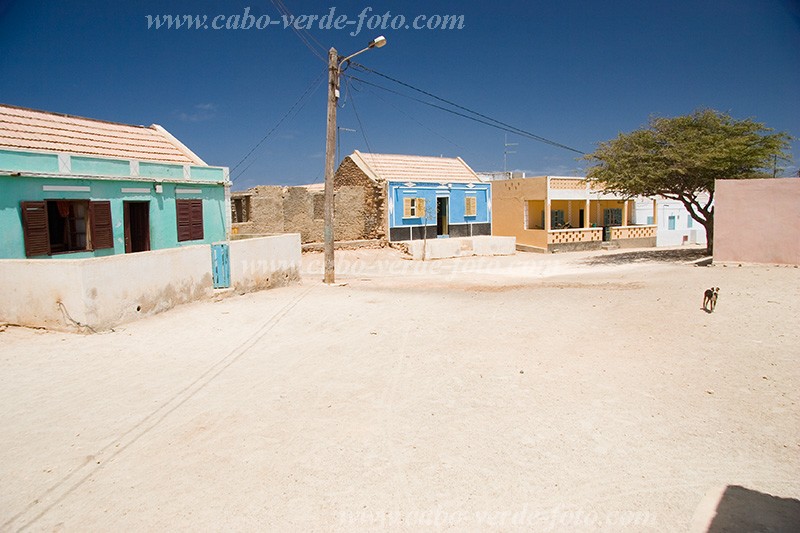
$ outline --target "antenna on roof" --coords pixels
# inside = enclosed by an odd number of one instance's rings
[[[504,137],[504,147],[503,158],[504,162],[503,165],[503,170],[504,174],[507,173],[507,154],[516,154],[516,151],[507,150],[509,147],[518,145],[518,143],[508,143],[507,132]]]
[[[336,137],[337,141],[337,151],[336,158],[337,162],[341,162],[340,155],[340,137],[339,132],[345,131],[346,132],[355,132],[358,130],[343,127],[337,126],[337,133]]]

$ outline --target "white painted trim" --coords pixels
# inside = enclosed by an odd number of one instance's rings
[[[175,189],[176,194],[198,194],[202,193],[202,189],[190,188],[180,188],[180,187]]]
[[[226,239],[231,240],[232,222],[231,195],[231,183],[227,181],[224,187],[225,217],[225,225]],[[250,214],[248,211],[248,217]],[[227,179],[227,173],[226,176]]]
[[[139,177],[140,173],[139,168],[139,161],[134,160],[130,160],[130,175],[133,177]]]
[[[90,192],[91,188],[88,186],[63,186],[43,185],[42,190],[46,192]]]
[[[59,153],[58,156],[58,162],[59,172],[68,174],[71,173],[71,157],[69,154]]]
[[[198,166],[209,166],[204,161],[181,142],[160,125],[156,124],[152,124],[150,127],[163,135],[180,151],[195,162]]]
[[[371,169],[369,165],[358,150],[356,150],[348,156],[365,175],[367,178],[376,183],[380,183],[381,180],[377,174]]]
[[[124,188],[125,187],[121,188],[121,193],[133,193],[148,194],[152,192],[152,190],[148,188]]]
[[[74,174],[70,175],[46,173],[17,171],[0,170],[0,176],[6,176],[23,179],[30,178],[46,178],[70,180],[82,180],[89,179],[99,181],[115,181],[136,182],[159,183],[185,183],[185,180],[174,178],[151,178],[118,176],[96,175],[84,174],[78,175]],[[192,180],[192,185],[224,185],[225,181],[218,181]]]

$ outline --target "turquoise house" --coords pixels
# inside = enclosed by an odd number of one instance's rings
[[[0,259],[47,258],[86,258],[211,243],[228,238],[230,225],[229,193],[230,183],[228,168],[210,166],[160,126],[133,126],[0,104]]]

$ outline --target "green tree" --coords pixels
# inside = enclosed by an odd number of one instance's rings
[[[614,139],[600,143],[596,151],[583,157],[597,164],[588,169],[587,178],[596,182],[606,191],[624,195],[628,197],[658,195],[680,201],[694,219],[706,228],[709,254],[713,249],[714,193],[715,179],[743,179],[772,177],[777,161],[791,161],[787,151],[792,137],[785,133],[777,132],[751,119],[735,120],[727,114],[704,108],[689,115],[671,118],[651,117],[648,127],[619,135]]]

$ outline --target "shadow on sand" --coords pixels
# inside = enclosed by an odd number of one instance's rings
[[[596,256],[586,260],[585,263],[591,265],[598,265],[621,264],[651,262],[685,262],[694,261],[707,256],[707,251],[703,248],[692,248],[690,249],[672,249],[660,250],[656,249],[652,250],[616,253],[600,256]]]
[[[738,486],[731,485],[726,487],[716,507],[716,512],[707,530],[708,533],[758,532],[785,533],[800,531],[800,502],[796,499],[779,497]]]

